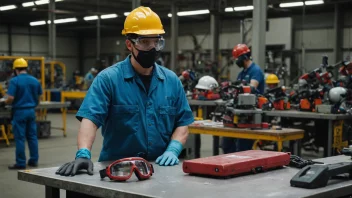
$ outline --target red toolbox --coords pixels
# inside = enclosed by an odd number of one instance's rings
[[[256,173],[270,169],[281,167],[290,164],[290,153],[256,150],[249,150],[247,151],[237,152],[233,153],[189,160],[185,160],[183,163],[183,170],[185,173],[205,175],[218,176],[230,176],[239,174],[252,172]]]

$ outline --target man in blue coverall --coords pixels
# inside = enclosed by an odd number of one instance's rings
[[[175,165],[179,162],[178,158],[188,137],[188,125],[194,122],[193,115],[185,95],[182,84],[175,73],[155,63],[157,53],[164,48],[164,40],[161,35],[165,33],[162,25],[159,16],[147,7],[137,7],[126,17],[122,34],[126,36],[125,45],[131,53],[125,60],[101,71],[94,80],[76,116],[81,122],[78,138],[78,150],[74,161],[65,164],[58,169],[56,173],[64,176],[75,175],[78,170],[85,169],[91,176],[93,172],[93,165],[90,151],[95,138],[97,129],[102,125],[103,146],[100,154],[99,161],[112,161],[128,157],[142,157],[148,160],[156,160],[156,163],[162,166]]]
[[[243,69],[239,74],[237,78],[238,81],[243,81],[255,88],[259,94],[264,94],[264,88],[265,84],[264,79],[264,74],[260,67],[252,61],[251,57],[250,50],[245,44],[239,44],[234,47],[232,52],[233,56],[236,61],[236,65]],[[254,142],[253,140],[244,139],[226,138],[222,138],[222,147],[224,154],[229,153],[243,151],[251,149]]]
[[[85,75],[84,82],[86,89],[90,89],[89,88],[91,85],[98,72],[97,69],[93,68],[91,68],[91,70]]]
[[[37,128],[36,121],[35,108],[39,102],[39,98],[42,93],[42,89],[41,85],[37,79],[31,75],[27,74],[27,70],[28,64],[23,58],[19,58],[14,61],[13,65],[14,73],[15,77],[10,80],[7,94],[5,97],[6,99],[1,101],[2,105],[8,104],[12,104],[12,114],[13,112],[12,125],[13,131],[16,144],[16,164],[12,165],[7,168],[12,169],[22,169],[26,168],[25,143],[25,137],[27,140],[30,153],[30,157],[28,161],[28,166],[36,167],[39,159],[38,149]]]

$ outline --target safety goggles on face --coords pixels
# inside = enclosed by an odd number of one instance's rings
[[[160,36],[150,37],[142,37],[144,36],[134,39],[130,39],[139,50],[148,51],[153,48],[155,48],[157,52],[158,51],[162,50],[164,48],[165,42],[164,38]]]
[[[100,173],[101,178],[109,177],[111,181],[112,180],[121,181],[125,181],[129,179],[132,175],[133,171],[139,180],[143,180],[148,179],[151,177],[154,172],[153,166],[148,162],[144,159],[139,157],[134,157],[132,158],[126,158],[118,160],[114,162],[104,169],[99,171]]]

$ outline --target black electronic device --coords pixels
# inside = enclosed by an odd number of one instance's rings
[[[290,181],[291,186],[310,189],[324,187],[328,184],[329,179],[338,175],[347,173],[349,174],[348,178],[351,179],[352,177],[352,162],[343,162],[341,163],[332,164],[326,165],[310,165],[305,167],[298,172]]]

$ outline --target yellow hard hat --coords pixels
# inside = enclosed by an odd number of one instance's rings
[[[13,63],[13,69],[23,68],[27,68],[28,66],[28,65],[27,61],[22,58],[20,58],[16,59]]]
[[[270,74],[266,79],[266,84],[276,84],[280,82],[278,78],[275,74]]]
[[[122,35],[130,34],[145,35],[160,34],[164,34],[165,32],[159,16],[148,7],[146,7],[140,6],[132,11],[126,18],[125,22],[124,23],[124,28],[122,31]]]

